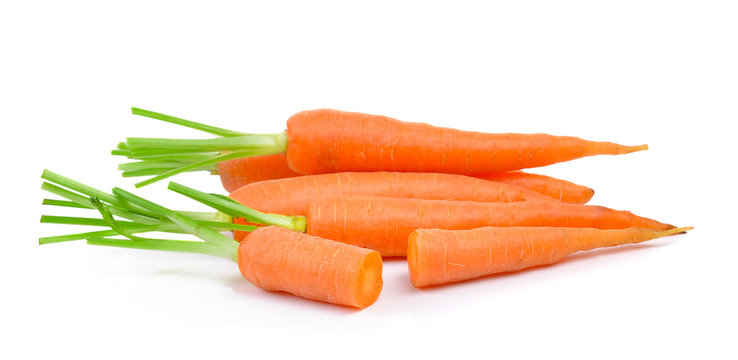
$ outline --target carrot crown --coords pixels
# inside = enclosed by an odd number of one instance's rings
[[[119,164],[119,169],[124,177],[154,176],[134,185],[138,188],[178,174],[183,172],[200,171],[208,171],[217,175],[217,163],[238,158],[283,153],[287,147],[287,132],[272,134],[248,134],[212,126],[168,115],[133,107],[131,113],[179,125],[206,132],[221,137],[213,139],[179,139],[145,138],[132,137],[121,143],[110,153],[138,161]]]

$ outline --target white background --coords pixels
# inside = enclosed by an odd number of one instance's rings
[[[109,358],[168,356],[184,358],[261,358],[268,356],[359,358],[478,355],[498,358],[555,357],[596,358],[667,356],[735,358],[736,321],[736,205],[734,123],[738,116],[738,10],[732,1],[637,1],[375,2],[359,5],[340,2],[270,2],[268,6],[242,2],[132,1],[106,4],[96,1],[3,2],[0,6],[0,90],[3,164],[0,335],[0,357]],[[37,237],[74,232],[80,228],[37,224],[40,214],[62,214],[61,210],[41,206],[40,174],[44,167],[105,190],[117,185],[131,190],[134,180],[121,178],[108,151],[126,136],[198,137],[200,133],[129,115],[132,105],[249,132],[278,132],[291,114],[304,109],[326,107],[388,115],[404,120],[490,132],[541,132],[633,144],[648,143],[652,150],[618,157],[594,157],[534,170],[591,186],[597,191],[592,203],[626,210],[682,226],[695,226],[694,232],[645,244],[580,254],[553,266],[422,291],[410,287],[405,261],[386,261],[383,294],[372,307],[359,311],[262,291],[241,278],[234,263],[204,256],[95,247],[79,242],[38,247]],[[169,192],[161,182],[136,192],[176,208],[200,209],[195,203]],[[217,177],[196,173],[178,177],[179,182],[210,191],[222,191]]]

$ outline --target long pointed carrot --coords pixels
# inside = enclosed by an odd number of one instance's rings
[[[304,111],[293,115],[287,122],[287,132],[272,134],[247,134],[216,128],[151,111],[133,108],[133,113],[210,132],[224,138],[194,140],[172,139],[129,138],[112,153],[143,161],[144,164],[133,163],[125,166],[131,168],[127,176],[156,175],[137,184],[143,186],[186,171],[208,170],[213,171],[219,162],[245,157],[285,153],[288,165],[293,171],[303,174],[317,174],[350,171],[379,171],[434,172],[460,174],[487,174],[543,166],[588,156],[624,154],[648,149],[646,145],[626,146],[608,142],[596,142],[568,136],[555,136],[544,134],[495,134],[457,130],[420,123],[403,122],[390,117],[326,109]]]
[[[256,156],[225,161],[218,164],[217,173],[226,191],[232,193],[241,187],[256,182],[302,176],[288,167],[285,154],[274,154],[276,155]],[[472,176],[477,178],[524,187],[563,202],[584,204],[592,198],[595,192],[591,188],[548,176],[517,171],[509,171],[507,172]]]
[[[431,199],[497,202],[538,201],[555,201],[549,197],[519,186],[484,180],[460,175],[431,173],[364,172],[311,175],[258,182],[241,187],[231,193],[230,197],[255,209],[263,212],[295,215],[304,215],[310,203],[318,199],[332,197],[339,197],[351,195],[366,195]]]
[[[669,230],[673,226],[635,215],[626,211],[620,211],[600,206],[569,204],[554,202],[533,202],[493,203],[377,197],[349,197],[319,200],[311,204],[306,215],[308,233],[318,236],[376,250],[384,256],[406,256],[408,236],[417,229],[469,229],[488,226],[509,227],[531,226],[538,227],[547,226],[610,229],[640,227],[658,230]]]
[[[636,243],[684,232],[692,229],[691,227],[662,230],[635,228],[612,230],[604,230],[585,228],[517,227],[512,228],[483,227],[469,230],[418,229],[409,236],[408,253],[408,266],[411,283],[416,287],[442,284],[476,278],[497,273],[517,271],[522,269],[554,263],[575,252],[631,243]]]
[[[382,262],[380,254],[374,251],[273,226],[253,228],[247,241],[238,243],[218,232],[217,228],[232,228],[233,224],[196,220],[182,213],[171,210],[118,188],[113,189],[113,194],[108,194],[87,187],[78,189],[85,195],[92,193],[106,197],[107,203],[97,197],[88,198],[66,195],[80,201],[72,204],[65,202],[46,202],[47,205],[97,208],[103,219],[58,217],[45,217],[46,222],[100,226],[108,225],[110,230],[39,239],[40,244],[86,238],[89,244],[139,249],[189,252],[224,257],[237,262],[242,275],[256,286],[269,291],[284,291],[309,299],[360,308],[369,307],[378,297],[382,287]],[[144,211],[157,217],[154,223],[149,225],[114,220],[112,212],[115,208],[121,213]],[[152,231],[181,232],[193,234],[204,241],[177,240],[142,238],[137,234]],[[119,234],[131,239],[117,239],[107,238]],[[70,184],[65,178],[59,177],[61,183]]]
[[[585,204],[594,196],[594,190],[588,187],[563,180],[544,175],[528,173],[520,171],[509,171],[507,172],[473,176],[487,180],[515,185],[527,188],[566,203]]]

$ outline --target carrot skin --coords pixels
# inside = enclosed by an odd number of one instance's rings
[[[488,226],[509,227],[567,227],[613,229],[640,227],[666,231],[675,227],[623,211],[615,210],[599,206],[544,202],[489,203],[481,202],[453,201],[356,196],[319,200],[311,204],[306,215],[309,234],[375,250],[385,257],[407,256],[408,236],[417,229],[448,229],[452,230],[469,229]]]
[[[456,282],[504,272],[510,272],[532,267],[552,264],[575,252],[630,243],[636,243],[683,232],[692,228],[683,228],[660,231],[650,229],[634,228],[611,230],[604,230],[588,228],[521,227],[510,228],[483,227],[469,230],[418,229],[409,236],[408,251],[408,264],[410,279],[413,286],[418,287]]]
[[[256,156],[231,160],[218,163],[218,171],[223,186],[229,193],[244,185],[261,181],[294,177],[301,175],[290,169],[287,165],[285,153],[279,154],[260,156]]]
[[[566,203],[583,204],[587,203],[594,196],[594,190],[588,187],[563,180],[544,175],[527,173],[520,171],[509,171],[501,173],[480,175],[473,175],[475,177],[491,181],[501,182],[524,187]]]
[[[301,175],[290,168],[287,163],[285,154],[274,154],[276,155],[257,156],[225,161],[218,164],[218,170],[223,187],[230,193],[245,185],[261,181],[295,177]],[[481,175],[472,175],[474,177],[486,180],[521,186],[563,202],[583,204],[590,200],[595,192],[590,188],[567,181],[543,175],[526,173],[521,171],[509,171],[509,172]]]
[[[460,175],[449,174],[427,173],[366,172],[364,173],[338,173],[314,175],[258,182],[241,187],[230,194],[231,198],[245,205],[262,212],[289,215],[305,215],[310,204],[319,199],[357,195],[364,195],[398,197],[493,202],[541,201],[556,202],[554,199],[515,185],[493,182]],[[242,232],[234,232],[234,238],[240,241],[246,234]],[[246,223],[239,219],[237,223]]]
[[[296,172],[304,174],[315,174],[352,171],[379,171],[434,172],[472,175],[494,173],[543,166],[593,155],[610,155],[623,154],[647,149],[647,145],[627,146],[606,142],[593,142],[574,137],[542,134],[492,134],[437,127],[421,123],[404,122],[384,116],[356,113],[327,109],[298,112],[287,121],[288,144],[286,152],[288,165]]]
[[[484,180],[461,175],[432,173],[366,172],[347,172],[304,176],[253,183],[239,188],[229,195],[233,199],[262,212],[295,215],[304,215],[310,203],[318,199],[354,195],[362,195],[468,201],[498,202],[537,201],[554,202],[551,198],[519,186]]]
[[[361,248],[334,241],[299,233],[275,226],[268,226],[253,231],[240,245],[238,251],[238,264],[242,275],[256,286],[269,291],[284,291],[309,299],[359,308],[364,308],[375,302],[382,289],[382,257],[375,251]]]

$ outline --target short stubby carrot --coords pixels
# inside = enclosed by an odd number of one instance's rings
[[[270,134],[249,134],[213,127],[150,111],[134,108],[133,113],[206,131],[224,137],[213,139],[179,139],[127,138],[112,153],[141,161],[136,163],[120,164],[125,176],[155,175],[135,185],[140,187],[186,171],[212,170],[218,162],[246,157],[285,153],[288,166],[295,172],[303,174],[317,174],[352,171],[366,172],[371,171],[431,172],[472,175],[494,173],[543,166],[588,156],[624,154],[648,149],[646,145],[626,146],[608,142],[589,141],[570,136],[556,136],[545,134],[481,133],[434,126],[422,123],[405,122],[384,116],[327,109],[321,109],[299,112],[288,119],[286,132]]]
[[[238,251],[238,262],[241,273],[250,282],[263,289],[271,291],[284,291],[305,298],[360,308],[365,308],[376,301],[382,288],[382,258],[378,252],[289,230],[275,226],[267,226],[251,232],[241,244]]]
[[[355,195],[365,195],[431,199],[495,202],[540,201],[553,201],[551,198],[519,186],[479,179],[460,175],[432,173],[365,172],[312,175],[266,181],[249,184],[237,189],[230,194],[231,198],[252,208],[263,212],[290,215],[304,215],[310,203],[319,199]]]
[[[230,160],[218,163],[218,173],[222,184],[226,191],[231,192],[245,185],[255,182],[293,177],[302,175],[290,169],[287,165],[285,154],[274,154],[270,155],[249,157]]]
[[[522,227],[503,228],[499,227],[484,227],[466,230],[418,229],[409,236],[407,261],[411,283],[416,287],[442,284],[461,281],[498,273],[517,271],[522,269],[554,263],[575,252],[630,243],[637,243],[683,232],[692,228],[676,228],[668,230],[658,230],[639,228],[604,230],[588,228]]]
[[[417,229],[469,229],[488,226],[509,227],[519,227],[523,226],[542,227],[548,226],[611,229],[638,227],[660,230],[673,229],[672,225],[665,224],[624,211],[620,211],[600,206],[569,204],[557,202],[525,202],[503,203],[434,200],[381,197],[354,196],[348,197],[318,200],[310,204],[306,215],[307,233],[378,251],[383,256],[406,256],[408,236]]]
[[[585,204],[594,196],[594,190],[588,187],[563,180],[544,175],[528,173],[520,171],[510,171],[508,172],[473,176],[482,179],[516,185],[524,187],[566,203]]]

